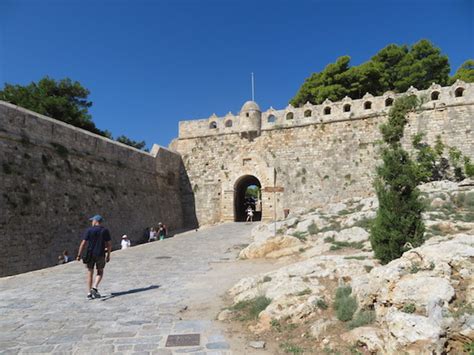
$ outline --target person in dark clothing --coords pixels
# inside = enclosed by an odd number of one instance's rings
[[[86,256],[88,260],[84,260],[88,270],[87,277],[87,281],[89,293],[87,295],[88,299],[98,298],[102,297],[98,291],[98,287],[103,277],[106,262],[110,262],[110,255],[112,247],[111,238],[109,230],[101,225],[103,219],[100,215],[96,215],[90,219],[92,226],[86,230],[81,242],[76,260],[81,260],[83,251],[87,250]],[[94,266],[97,270],[97,274],[93,285],[94,273]]]

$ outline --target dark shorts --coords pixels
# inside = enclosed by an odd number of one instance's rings
[[[94,265],[96,268],[97,269],[104,269],[105,267],[106,262],[105,260],[105,256],[92,256],[91,261],[86,264],[86,265],[88,269],[94,269]]]

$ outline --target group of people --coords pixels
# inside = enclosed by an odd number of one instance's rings
[[[110,261],[112,246],[111,238],[109,230],[102,225],[104,219],[99,215],[95,215],[89,219],[91,226],[87,229],[82,238],[76,258],[78,261],[82,260],[87,269],[87,284],[88,290],[87,299],[101,298],[98,288],[104,274],[105,265]],[[157,228],[150,228],[149,241],[157,240],[158,239],[163,240],[167,234],[166,226],[160,222]],[[123,235],[121,242],[121,249],[127,249],[132,245],[127,235]],[[68,255],[66,250],[59,257],[60,263],[65,263],[72,260]],[[96,270],[96,274],[94,279],[94,270]]]
[[[156,228],[155,227],[151,227],[149,233],[148,242],[150,242],[158,240],[163,240],[165,239],[167,235],[167,231],[166,226],[162,223],[160,222]]]

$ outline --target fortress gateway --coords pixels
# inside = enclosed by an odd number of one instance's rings
[[[171,148],[181,154],[193,191],[197,218],[200,224],[244,220],[243,196],[248,185],[256,185],[262,188],[261,205],[261,216],[263,220],[271,220],[275,216],[280,219],[286,210],[294,211],[348,198],[373,194],[372,184],[377,162],[377,141],[381,139],[379,125],[384,122],[390,107],[399,94],[388,92],[376,98],[367,93],[362,99],[354,100],[347,97],[338,102],[325,101],[320,105],[307,104],[299,108],[289,106],[282,110],[270,109],[262,113],[256,102],[246,101],[238,115],[229,114],[224,117],[212,116],[206,119],[180,122],[179,138],[172,142]],[[467,156],[474,158],[474,85],[458,81],[453,86],[444,87],[434,84],[427,90],[419,91],[411,87],[407,93],[417,95],[423,102],[420,112],[411,114],[405,134],[405,144],[408,149],[411,138],[415,133],[424,132],[428,142],[432,143],[439,134],[445,144],[458,148]]]
[[[257,217],[266,220],[283,217],[286,210],[292,212],[352,197],[373,194],[372,183],[377,162],[377,142],[380,138],[379,128],[398,94],[388,92],[376,98],[369,94],[358,100],[347,98],[334,103],[327,100],[321,105],[307,104],[300,108],[289,106],[281,110],[269,109],[263,113],[257,103],[250,101],[244,104],[239,114],[180,122],[179,135],[167,149],[155,145],[150,154],[4,102],[0,103],[0,237],[8,241],[0,251],[0,277],[54,265],[63,250],[76,251],[80,235],[87,224],[87,217],[96,213],[104,215],[113,237],[114,246],[118,246],[121,234],[128,234],[135,243],[142,238],[144,228],[162,221],[174,230],[227,221],[240,221],[244,219],[244,196],[248,186],[255,185],[261,188]],[[410,115],[404,143],[408,149],[411,136],[418,132],[425,132],[428,143],[432,143],[439,134],[444,143],[457,148],[474,160],[474,85],[458,81],[451,86],[444,87],[434,84],[426,90],[409,89],[408,93],[418,95],[423,103],[419,111]]]

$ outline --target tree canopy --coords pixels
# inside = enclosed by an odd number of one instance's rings
[[[442,54],[440,49],[434,46],[430,41],[423,39],[411,46],[391,44],[382,49],[368,61],[357,66],[350,66],[350,56],[339,57],[335,62],[327,65],[323,71],[314,73],[304,82],[296,94],[290,101],[293,106],[298,107],[308,102],[318,105],[327,99],[337,101],[347,96],[353,99],[359,99],[367,92],[377,96],[387,91],[404,92],[411,86],[421,90],[427,88],[434,82],[444,86],[451,83],[454,77],[469,82],[474,82],[474,61],[468,59],[453,77],[449,78],[450,68],[448,57]]]
[[[463,81],[466,82],[474,82],[474,59],[470,59],[466,61],[458,68],[452,79],[453,82],[458,79]]]
[[[73,81],[67,78],[57,81],[47,76],[37,82],[33,82],[25,86],[17,85],[5,84],[4,89],[0,91],[0,99],[44,115],[67,123],[86,130],[103,136],[112,139],[112,135],[110,131],[97,128],[88,110],[92,106],[92,102],[88,100],[89,90],[85,88],[77,81]],[[134,141],[124,136],[117,137],[117,141],[130,145],[139,149],[144,149],[146,145],[145,141],[139,142]]]

